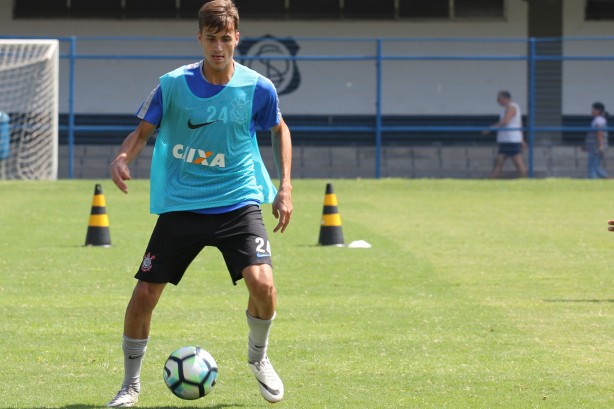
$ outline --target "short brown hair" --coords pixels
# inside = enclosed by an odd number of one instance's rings
[[[212,30],[216,33],[233,26],[234,30],[238,30],[239,24],[239,14],[237,8],[232,0],[213,0],[205,3],[199,10],[199,32],[206,28]]]

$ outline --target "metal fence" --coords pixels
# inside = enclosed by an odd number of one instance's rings
[[[514,99],[525,107],[523,129],[528,145],[529,176],[535,176],[537,147],[579,144],[590,127],[590,103],[599,99],[606,103],[614,99],[614,37],[495,39],[444,38],[279,38],[269,36],[242,39],[235,58],[272,79],[280,92],[284,114],[298,146],[340,145],[365,146],[373,149],[373,177],[382,178],[383,147],[422,145],[479,145],[494,142],[483,138],[482,133],[496,118],[495,94],[498,90],[513,88]],[[68,177],[74,177],[75,145],[107,142],[131,131],[135,125],[127,120],[136,109],[126,110],[125,116],[107,113],[108,105],[119,98],[136,100],[147,95],[144,88],[132,84],[140,78],[128,79],[124,72],[138,73],[135,77],[155,78],[179,65],[201,59],[194,38],[126,37],[61,37],[61,126],[62,143],[68,146]],[[86,94],[94,92],[105,95],[100,86],[101,80],[109,90],[103,107],[81,102]],[[109,78],[94,80],[88,77],[88,72],[106,73]]]

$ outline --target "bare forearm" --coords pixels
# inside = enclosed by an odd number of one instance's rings
[[[272,149],[273,147],[274,158],[280,183],[280,189],[285,188],[291,188],[291,174],[292,152],[292,147],[290,131],[286,124],[283,121],[278,128],[272,131]]]
[[[292,198],[291,171],[292,153],[291,138],[289,129],[282,119],[279,125],[271,130],[273,152],[278,174],[280,181],[280,185],[272,206],[272,213],[279,221],[273,232],[281,231],[282,234],[288,225],[293,211]]]
[[[130,173],[128,165],[142,150],[146,143],[149,137],[155,131],[155,126],[142,120],[139,126],[133,132],[129,134],[123,142],[115,159],[110,166],[111,178],[119,189],[125,193],[129,192],[125,181],[130,179]]]
[[[122,158],[126,161],[127,164],[132,162],[139,154],[147,143],[147,139],[140,137],[136,131],[132,131],[125,139],[121,145],[115,160]]]

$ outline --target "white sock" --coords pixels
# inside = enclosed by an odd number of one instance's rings
[[[246,311],[247,321],[249,329],[248,344],[248,362],[253,363],[261,360],[266,356],[269,334],[272,323],[276,316],[276,312],[271,319],[267,320],[258,319],[253,317]]]
[[[148,339],[133,339],[124,335],[123,338],[122,348],[124,353],[124,368],[125,372],[123,385],[126,386],[132,384],[140,384],[140,375],[142,360],[147,348]]]

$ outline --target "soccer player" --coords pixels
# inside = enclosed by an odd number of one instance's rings
[[[272,232],[284,232],[289,223],[293,209],[291,197],[291,134],[279,111],[277,91],[269,80],[235,61],[233,55],[240,38],[238,11],[231,0],[212,0],[199,9],[199,29],[197,35],[204,57],[202,61],[181,67],[162,76],[158,85],[146,99],[136,114],[141,120],[136,129],[127,136],[110,168],[113,181],[122,192],[128,193],[126,181],[130,179],[129,163],[140,153],[152,133],[159,127],[151,164],[150,211],[159,215],[136,277],[137,282],[126,310],[123,333],[124,381],[115,398],[108,403],[108,407],[131,407],[139,400],[141,362],[147,347],[152,313],[167,283],[178,284],[189,264],[205,246],[215,246],[221,251],[234,284],[244,278],[249,294],[246,313],[248,328],[248,365],[256,378],[263,398],[272,403],[282,400],[284,393],[283,383],[269,361],[267,351],[270,328],[276,314],[276,290],[272,273],[270,248],[259,204],[272,202],[272,212],[278,223]],[[256,141],[256,129],[270,129],[275,160],[279,178],[279,190],[274,187],[262,162]]]

